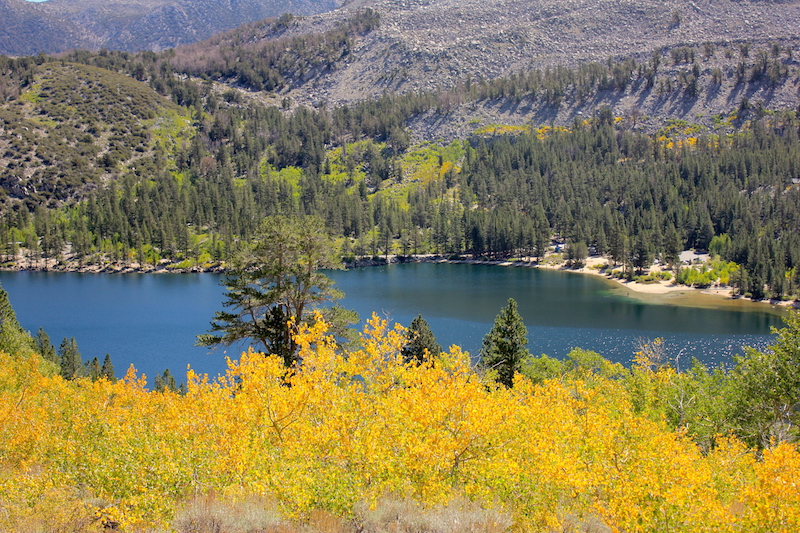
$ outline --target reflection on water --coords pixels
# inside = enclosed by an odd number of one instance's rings
[[[681,366],[695,357],[709,364],[727,362],[746,345],[762,347],[770,340],[769,327],[782,325],[781,314],[768,306],[744,305],[740,302],[704,294],[632,295],[625,288],[603,278],[559,271],[525,268],[510,268],[482,265],[420,263],[373,267],[331,274],[346,295],[343,305],[354,308],[364,317],[374,311],[407,325],[418,314],[422,314],[430,323],[442,345],[457,344],[477,355],[482,338],[509,297],[516,299],[522,316],[529,331],[529,350],[563,358],[573,347],[592,349],[615,361],[629,362],[640,343],[659,337],[664,338],[671,358],[677,358]]]
[[[342,305],[356,310],[363,319],[375,312],[407,326],[418,313],[425,316],[442,346],[457,344],[477,356],[482,339],[509,297],[515,298],[529,332],[531,353],[563,357],[575,346],[594,350],[615,361],[629,362],[639,343],[663,336],[670,355],[684,369],[694,356],[708,364],[728,363],[744,344],[761,348],[771,341],[769,326],[781,327],[780,313],[767,306],[748,305],[705,295],[628,295],[621,286],[598,277],[546,270],[476,265],[423,263],[338,271],[329,273],[346,295]],[[118,376],[132,364],[151,379],[166,368],[181,376],[189,363],[195,370],[213,375],[225,371],[224,355],[237,357],[243,346],[209,354],[207,349],[193,346],[196,335],[206,332],[214,312],[222,309],[223,293],[217,274],[113,275],[63,273],[0,272],[0,282],[8,292],[22,326],[34,333],[42,325],[57,346],[65,336],[74,336],[85,360],[111,353]]]

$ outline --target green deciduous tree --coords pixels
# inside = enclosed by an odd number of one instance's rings
[[[527,335],[527,330],[519,313],[516,301],[511,297],[506,305],[497,316],[490,332],[484,337],[480,351],[480,360],[482,365],[489,370],[496,372],[496,381],[510,388],[513,384],[514,373],[520,371],[523,360],[530,355],[526,347],[528,342]]]
[[[437,341],[427,321],[419,314],[411,323],[406,333],[407,341],[402,350],[403,359],[407,362],[413,362],[418,364],[424,361],[429,357],[436,356],[442,352],[442,348]]]
[[[0,286],[0,351],[14,356],[21,355],[27,355],[35,350],[35,344],[29,333],[24,330],[19,323],[10,302],[7,292]]]
[[[800,420],[800,344],[800,312],[792,311],[785,319],[786,327],[772,331],[779,336],[775,343],[763,351],[747,348],[743,357],[738,357],[736,367],[731,371],[732,385],[732,397],[728,403],[733,409],[731,420],[740,436],[754,445],[765,447],[774,442],[793,440],[798,437]]]
[[[320,270],[342,268],[332,239],[327,233],[321,220],[315,217],[289,217],[278,215],[268,217],[262,222],[255,239],[230,261],[228,272],[222,283],[227,291],[224,306],[231,311],[216,311],[210,333],[197,336],[197,344],[204,346],[228,345],[242,341],[250,341],[264,349],[268,353],[282,356],[287,367],[297,362],[297,347],[293,338],[299,324],[319,305],[339,299],[343,295],[333,287],[335,283]]]

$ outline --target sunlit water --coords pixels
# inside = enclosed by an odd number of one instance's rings
[[[708,364],[729,364],[744,344],[762,348],[771,341],[770,326],[781,327],[780,314],[767,306],[747,305],[711,297],[644,297],[633,295],[616,285],[599,278],[555,271],[478,265],[422,263],[329,272],[346,296],[341,305],[357,310],[363,320],[373,312],[407,326],[418,313],[427,319],[439,341],[445,347],[455,343],[477,356],[481,341],[509,297],[515,298],[529,332],[531,353],[563,357],[575,346],[594,350],[615,361],[628,363],[640,343],[664,337],[669,357],[684,369],[694,356]],[[74,337],[85,360],[110,354],[120,377],[131,363],[150,378],[167,368],[182,379],[187,366],[212,375],[225,371],[224,355],[238,356],[239,348],[211,352],[193,345],[195,336],[207,331],[213,312],[222,308],[223,290],[216,274],[117,275],[64,273],[0,272],[0,282],[7,291],[22,326],[34,333],[43,326],[57,346],[65,336]],[[734,306],[725,309],[698,306]]]

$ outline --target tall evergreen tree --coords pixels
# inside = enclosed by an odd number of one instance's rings
[[[78,347],[74,337],[68,339],[65,336],[59,348],[59,354],[61,362],[61,376],[65,379],[70,380],[81,377],[85,377],[87,373],[86,367],[82,361],[80,352],[78,351]]]
[[[507,387],[512,387],[514,374],[520,370],[522,362],[530,354],[526,347],[528,342],[527,335],[527,330],[519,313],[516,301],[511,297],[506,305],[496,317],[493,327],[483,340],[479,355],[482,366],[488,370],[495,371],[497,375],[496,380]]]
[[[407,341],[402,350],[402,354],[404,361],[418,364],[423,362],[429,357],[437,356],[442,352],[442,348],[437,341],[427,321],[419,314],[411,323],[406,333]]]
[[[227,289],[225,306],[233,311],[216,311],[210,333],[197,336],[197,344],[203,346],[229,345],[246,339],[261,345],[267,353],[281,356],[288,367],[297,362],[294,334],[302,321],[307,318],[315,306],[339,299],[342,293],[334,288],[334,282],[319,270],[324,269],[342,268],[332,240],[325,230],[321,220],[315,217],[297,217],[271,216],[263,220],[255,240],[231,261],[229,272],[222,283]]]
[[[101,367],[101,375],[105,378],[112,382],[116,380],[114,368],[109,354],[106,354],[103,363]]]
[[[97,357],[94,357],[87,365],[87,371],[89,378],[93,381],[99,380],[102,375],[102,371],[100,363]]]
[[[40,327],[35,338],[34,337],[37,352],[46,360],[60,366],[60,358],[54,346],[50,340],[49,336],[44,329]]]

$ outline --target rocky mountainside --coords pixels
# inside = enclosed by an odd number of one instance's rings
[[[626,113],[663,118],[695,119],[731,111],[746,97],[768,108],[796,107],[799,101],[796,57],[800,51],[800,1],[792,0],[782,2],[714,0],[425,0],[357,0],[336,11],[307,17],[290,30],[296,34],[315,33],[329,29],[358,9],[369,7],[381,14],[380,27],[359,38],[347,61],[323,76],[290,91],[293,101],[312,104],[348,102],[371,98],[388,91],[406,92],[451,87],[465,80],[493,79],[532,69],[553,69],[558,65],[575,67],[588,62],[633,57],[639,66],[647,63],[658,49],[663,59],[653,84],[632,83],[581,102],[567,94],[560,106],[543,106],[534,98],[488,101],[459,108],[457,98],[446,117],[439,115],[412,125],[423,138],[449,138],[461,136],[478,123],[496,122],[509,123],[567,123],[603,104],[611,105],[618,116]],[[778,59],[787,71],[779,84],[752,83],[742,87],[742,69],[750,69],[759,53]],[[698,88],[689,98],[672,90],[694,68]],[[692,50],[690,59],[670,60],[670,50],[682,47]]]
[[[95,50],[102,48],[131,51],[144,50],[160,50],[199,41],[221,31],[247,23],[289,12],[299,15],[307,15],[328,11],[338,6],[337,0],[52,0],[36,3],[19,0],[0,0],[0,54],[16,56],[58,52],[76,48]]]

